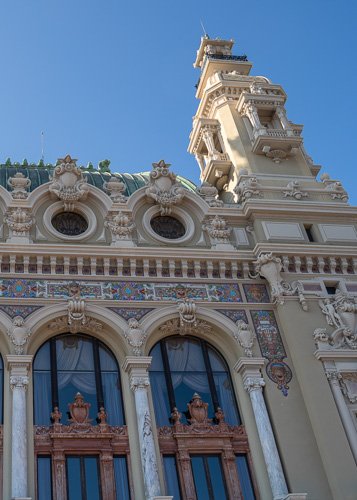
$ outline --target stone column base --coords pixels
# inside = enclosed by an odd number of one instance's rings
[[[10,500],[32,500],[32,498],[30,497],[12,497],[12,499]]]
[[[156,496],[152,499],[155,500],[173,500],[173,496]]]

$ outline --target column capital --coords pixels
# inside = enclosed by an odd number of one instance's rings
[[[29,383],[29,378],[28,376],[12,375],[14,376],[10,376],[10,386],[13,391],[15,388],[19,388],[24,389],[26,390]]]
[[[20,379],[27,379],[27,383],[21,385],[28,385],[28,375],[31,369],[33,357],[32,355],[6,355],[7,366],[10,373],[10,383],[11,387],[19,387]],[[16,378],[19,381],[15,382]],[[11,382],[12,378],[14,382]]]
[[[249,393],[253,391],[260,390],[265,386],[265,382],[263,378],[261,376],[259,377],[248,377],[244,378],[244,389]]]
[[[146,390],[150,385],[149,377],[148,373],[148,369],[151,363],[152,357],[136,356],[127,356],[122,366],[123,370],[129,374],[130,387],[132,391],[141,390]]]
[[[339,372],[335,369],[327,369],[326,371],[325,369],[325,374],[329,382],[334,383],[338,383],[339,385],[339,380],[343,379],[342,378],[342,376],[340,372]]]

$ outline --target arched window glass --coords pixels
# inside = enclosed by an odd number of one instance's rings
[[[68,409],[68,403],[72,402],[76,393],[80,391],[86,402],[91,403],[90,418],[95,420],[99,408],[104,406],[108,416],[108,423],[112,425],[123,425],[124,421],[120,381],[118,367],[115,359],[111,352],[100,342],[96,339],[82,335],[65,334],[52,339],[44,344],[37,353],[34,362],[34,419],[36,425],[50,425],[50,414],[54,407],[58,406],[62,416],[62,421],[65,422]]]
[[[224,410],[226,422],[232,425],[240,425],[240,419],[229,373],[226,364],[220,354],[211,346],[203,340],[190,337],[175,336],[161,340],[152,350],[150,354],[153,358],[150,370],[150,375],[156,418],[158,426],[169,425],[171,411],[175,406],[184,415],[187,409],[187,405],[196,391],[202,399],[209,404],[210,418],[213,418],[218,406]]]

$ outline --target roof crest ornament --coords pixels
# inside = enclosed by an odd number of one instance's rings
[[[169,171],[170,164],[165,163],[164,159],[152,164],[153,169],[150,173],[149,187],[146,190],[146,196],[154,200],[154,202],[160,205],[160,212],[162,216],[170,215],[172,210],[173,205],[180,203],[185,195],[185,191],[181,184],[176,179],[176,175]]]

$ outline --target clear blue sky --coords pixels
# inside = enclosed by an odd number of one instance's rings
[[[303,125],[306,150],[332,177],[341,180],[350,193],[352,202],[357,204],[357,182],[355,174],[357,134],[355,97],[357,89],[357,44],[355,39],[357,6],[355,1],[307,0],[243,1],[183,0],[179,1],[145,0],[126,2],[114,0],[2,0],[0,7],[0,115],[0,162],[9,157],[14,161],[39,161],[41,154],[40,133],[45,130],[45,162],[52,162],[69,152],[82,166],[90,161],[95,165],[104,158],[111,159],[111,170],[131,173],[151,169],[151,163],[162,158],[173,164],[173,170],[198,182],[198,168],[194,159],[186,152],[192,117],[197,109],[194,86],[200,74],[192,66],[202,33],[200,19],[211,37],[232,38],[236,40],[235,54],[246,53],[254,65],[252,74],[267,76],[284,87],[289,97],[287,104],[288,118]]]

